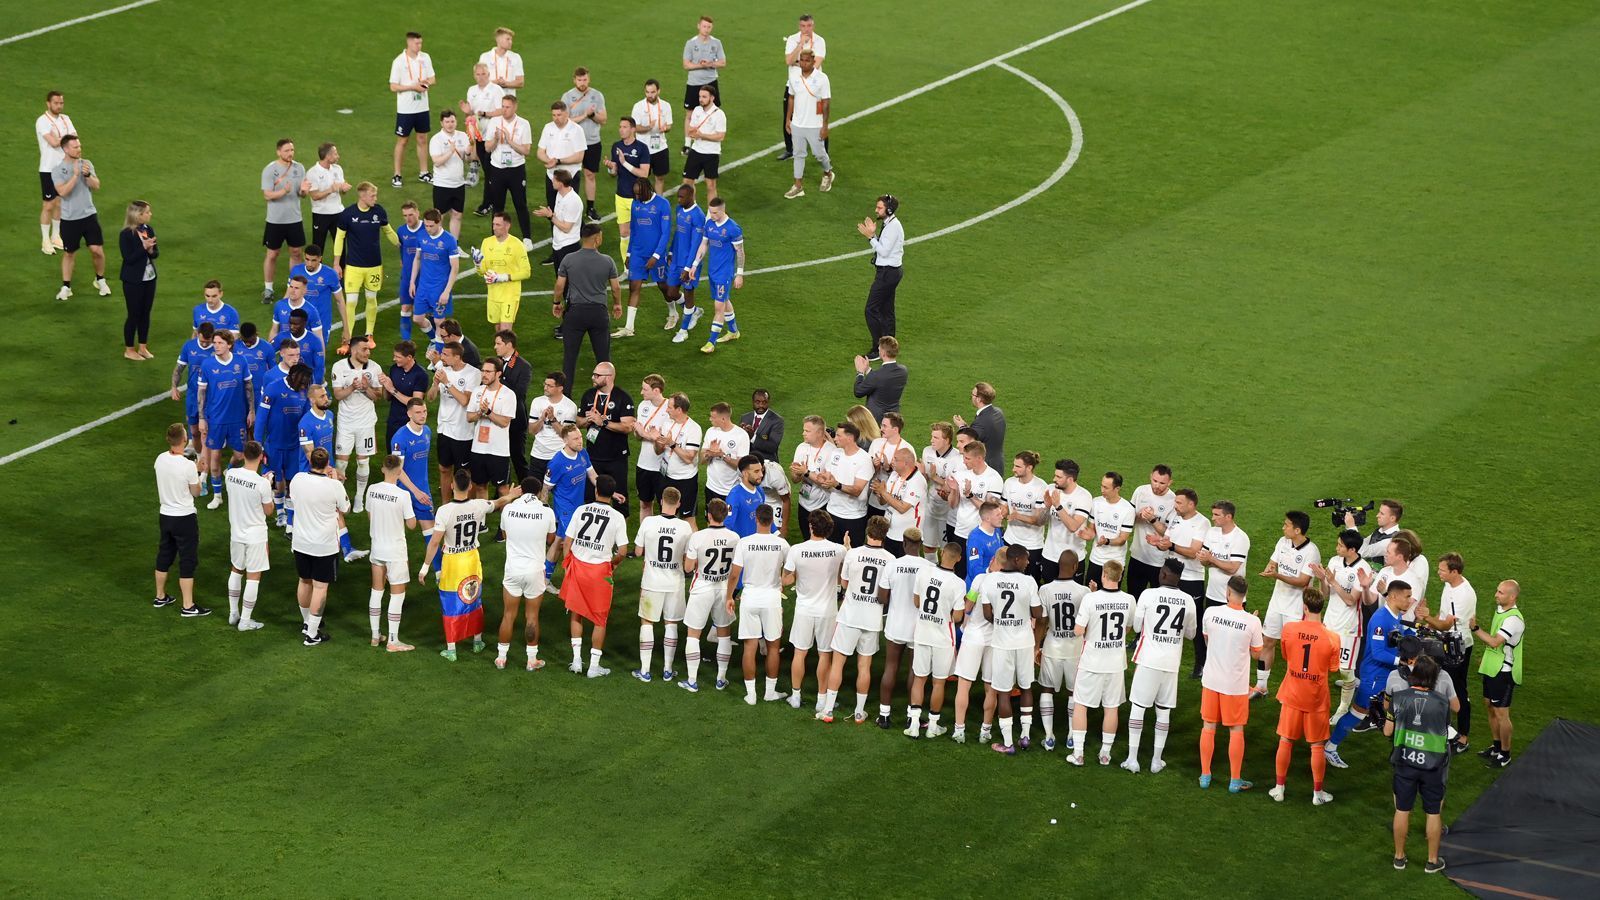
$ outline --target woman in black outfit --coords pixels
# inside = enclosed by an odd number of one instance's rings
[[[120,273],[126,305],[126,317],[124,325],[125,358],[132,360],[148,360],[154,356],[147,347],[151,315],[157,282],[154,261],[159,254],[155,232],[149,224],[151,213],[149,204],[136,199],[128,205],[124,227],[118,237],[122,260]]]

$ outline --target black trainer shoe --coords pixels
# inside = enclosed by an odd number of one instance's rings
[[[1492,745],[1480,751],[1475,755],[1486,760],[1490,759],[1497,755],[1500,751],[1496,746]]]
[[[327,640],[326,635],[320,633],[314,637],[307,635],[303,635],[302,642],[303,646],[311,647],[320,645]]]
[[[1364,719],[1352,729],[1352,733],[1363,733],[1377,730],[1378,726],[1369,719]]]
[[[1456,741],[1452,741],[1450,747],[1451,755],[1459,755],[1467,752],[1470,748],[1468,742]]]
[[[893,727],[893,723],[891,717],[886,715],[879,715],[875,720],[875,724],[882,729],[889,729]]]
[[[1404,870],[1407,866],[1408,861],[1406,857],[1394,857],[1392,860],[1394,870]]]
[[[1446,867],[1446,862],[1442,856],[1437,859],[1428,861],[1425,865],[1424,872],[1428,874],[1435,874],[1444,871]]]
[[[1504,768],[1509,766],[1512,758],[1510,754],[1506,752],[1500,752],[1490,758],[1487,762],[1488,767],[1493,768]]]
[[[402,187],[403,183],[402,176],[397,174],[392,176],[391,181],[391,185],[396,188]]]
[[[153,599],[151,604],[155,608],[163,608],[176,602],[175,598],[168,596],[161,596]]]
[[[539,262],[541,266],[553,266],[556,261],[552,253]]]
[[[794,155],[791,151],[785,151],[775,158],[779,161],[785,161],[793,159]]]
[[[180,610],[180,616],[188,618],[203,617],[211,614],[212,610],[210,608],[202,607],[197,604]]]
[[[431,185],[433,182],[433,177],[430,171],[427,173],[421,173],[418,177],[420,182]]]

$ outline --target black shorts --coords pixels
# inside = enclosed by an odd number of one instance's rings
[[[458,212],[464,212],[466,193],[466,186],[450,187],[444,187],[434,186],[433,191],[433,206],[442,213],[451,211]]]
[[[199,535],[197,514],[190,514],[182,516],[160,515],[160,535],[155,571],[168,572],[174,560],[179,562],[179,578],[193,578],[197,565]]]
[[[56,199],[59,195],[56,189],[52,173],[48,172],[39,172],[42,201],[50,201]]]
[[[711,500],[715,499],[720,500],[726,505],[728,495],[715,492],[708,487],[703,490],[703,496],[708,508]]]
[[[899,558],[905,556],[903,541],[899,539],[892,539],[886,537],[883,543],[884,548],[892,557]]]
[[[304,247],[306,243],[303,222],[287,223],[269,223],[265,224],[262,242],[264,247],[278,251],[286,242],[289,247],[296,249]]]
[[[335,235],[338,226],[337,221],[340,213],[312,213],[312,226],[314,242],[320,245]],[[331,253],[332,245],[322,246],[324,253]]]
[[[543,459],[536,457],[530,457],[528,464],[528,477],[538,480],[542,485],[547,470],[550,459]]]
[[[680,518],[693,519],[697,511],[697,505],[699,490],[698,477],[680,480],[663,476],[662,487],[674,487],[678,489],[681,496],[681,500],[678,513]]]
[[[93,247],[104,245],[101,227],[96,215],[92,214],[86,217],[72,220],[62,219],[60,232],[65,253],[73,253],[78,249],[81,243]]]
[[[510,458],[506,456],[498,456],[485,453],[469,452],[469,467],[472,483],[479,486],[492,484],[498,486],[507,483]]]
[[[659,471],[635,468],[635,492],[638,500],[642,503],[654,504],[658,502],[665,486],[663,478]]]
[[[864,545],[867,520],[867,517],[848,519],[835,516],[833,533],[831,539],[838,543],[842,543],[845,536],[850,536],[850,547],[859,547]]]
[[[396,137],[406,137],[414,132],[418,134],[428,134],[431,129],[431,122],[430,113],[425,110],[417,113],[397,113],[395,131]]]
[[[471,440],[457,439],[439,435],[437,439],[437,454],[438,464],[442,467],[453,470],[470,464],[471,449]],[[444,487],[448,490],[448,484]]]
[[[709,88],[712,92],[714,104],[721,108],[719,84],[718,80],[714,80],[704,85],[686,85],[683,108],[687,110],[691,110],[699,105],[699,91],[703,88]]]
[[[591,463],[597,475],[610,475],[614,483],[614,492],[624,497],[622,510],[626,511],[626,504],[630,494],[628,477],[629,463],[626,458],[618,459],[595,459],[591,458]],[[600,501],[609,504],[613,503],[612,498],[605,498]],[[593,493],[594,486],[590,485],[587,489],[587,493]]]
[[[1411,812],[1419,793],[1422,799],[1424,812],[1430,815],[1440,814],[1445,793],[1447,768],[1443,766],[1431,770],[1419,769],[1404,763],[1396,763],[1394,767],[1393,788],[1396,811]]]
[[[692,149],[687,152],[685,159],[685,167],[683,173],[683,178],[693,181],[703,176],[708,179],[717,179],[720,153],[713,153],[703,154]]]
[[[651,155],[651,171],[654,176],[666,176],[670,171],[670,154],[668,149],[663,149],[660,151],[656,152]]]
[[[1515,685],[1511,672],[1503,671],[1493,676],[1483,675],[1482,686],[1482,695],[1489,705],[1498,708],[1511,708]]]
[[[592,173],[597,173],[600,167],[602,154],[602,149],[600,143],[594,143],[586,146],[581,164],[582,170]]]
[[[316,556],[293,550],[297,575],[300,579],[330,584],[336,579],[338,555]]]

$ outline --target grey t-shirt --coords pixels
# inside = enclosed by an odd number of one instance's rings
[[[60,212],[62,220],[76,220],[95,215],[97,211],[93,201],[92,192],[84,178],[79,178],[71,192],[61,196],[61,207]],[[86,162],[91,175],[96,174],[93,164],[84,160],[63,159],[52,172],[52,179],[58,185],[64,183],[73,177],[75,167],[81,162]]]
[[[289,224],[302,222],[301,197],[301,185],[307,175],[304,166],[298,162],[291,163],[287,168],[276,159],[263,169],[260,188],[264,191],[287,187],[290,191],[278,199],[267,201],[266,223]],[[282,185],[275,186],[280,177],[284,177],[287,170],[287,174]]]
[[[567,105],[569,114],[582,114],[604,109],[606,105],[603,93],[592,87],[581,95],[575,88],[567,90],[561,97],[562,102]],[[587,145],[594,145],[600,143],[600,124],[589,117],[578,123],[584,133]]]
[[[566,279],[565,299],[569,305],[588,303],[604,305],[610,281],[619,277],[614,258],[586,247],[565,256],[560,265],[558,275]]]
[[[1407,676],[1398,668],[1389,673],[1385,686],[1385,693],[1389,694],[1391,698],[1409,689],[1409,682]],[[1458,696],[1451,678],[1441,669],[1433,689],[1445,698],[1447,703]]]
[[[683,57],[692,64],[700,65],[726,59],[721,40],[712,36],[702,43],[697,34],[686,42]],[[692,86],[708,84],[718,79],[718,70],[710,68],[695,68],[687,71],[687,84]]]

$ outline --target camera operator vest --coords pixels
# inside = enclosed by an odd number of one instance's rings
[[[1389,714],[1394,724],[1394,749],[1391,756],[1391,763],[1405,763],[1417,769],[1432,770],[1444,766],[1449,758],[1448,735],[1451,715],[1448,702],[1441,693],[1413,687],[1392,697]]]
[[[1496,647],[1486,647],[1481,659],[1479,671],[1481,675],[1492,677],[1500,673],[1503,669],[1506,652],[1506,644]],[[1523,683],[1523,660],[1524,654],[1522,644],[1526,634],[1513,649],[1511,674],[1514,683],[1519,685]],[[1489,634],[1498,634],[1504,621],[1511,618],[1523,619],[1520,608],[1514,606],[1507,610],[1497,611],[1492,621]]]

